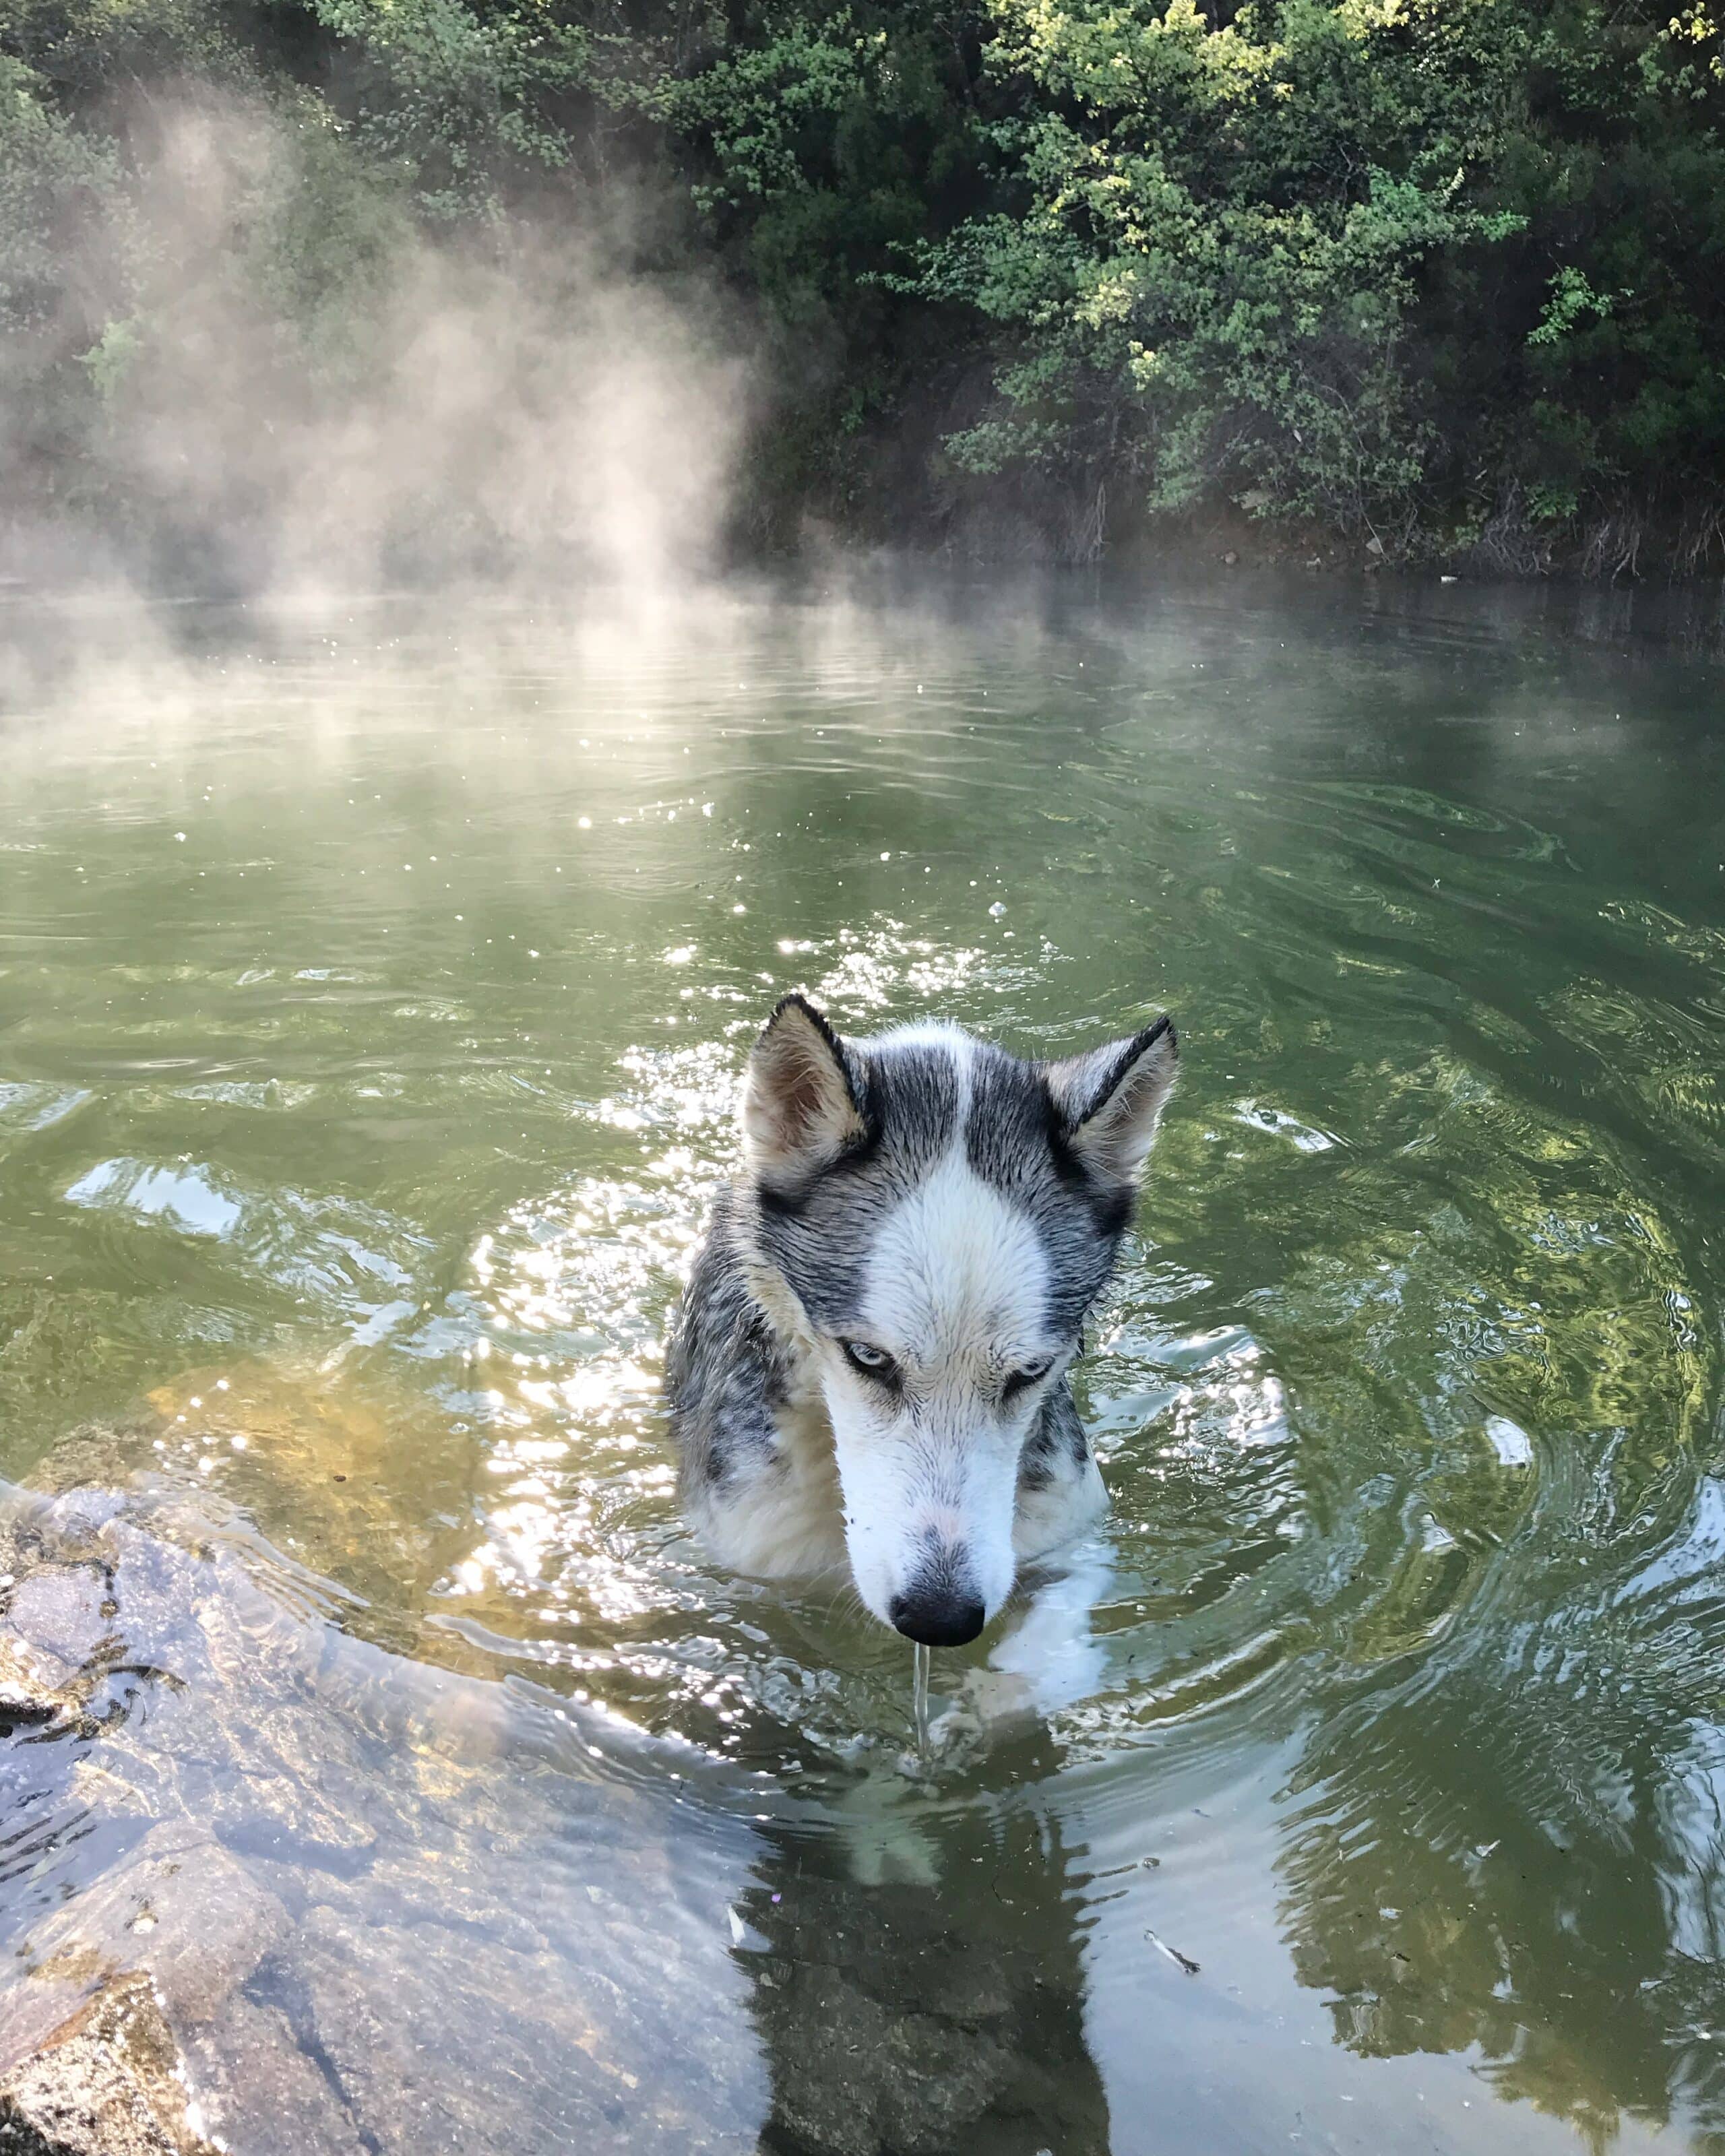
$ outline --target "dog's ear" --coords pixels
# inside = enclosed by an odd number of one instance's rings
[[[1165,1016],[1135,1036],[1045,1067],[1045,1073],[1070,1147],[1087,1168],[1104,1181],[1127,1182],[1136,1175],[1150,1148],[1159,1116],[1178,1072],[1178,1044],[1172,1022]]]
[[[800,995],[791,994],[779,1001],[752,1053],[744,1082],[741,1117],[745,1150],[751,1168],[768,1183],[793,1183],[830,1164],[865,1129],[851,1068],[845,1047],[821,1011]]]

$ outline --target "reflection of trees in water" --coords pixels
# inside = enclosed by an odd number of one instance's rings
[[[1494,1623],[1457,1656],[1360,1687],[1324,1715],[1300,1768],[1283,1862],[1285,1929],[1301,1981],[1331,1992],[1337,2040],[1369,2056],[1480,2047],[1497,2089],[1574,2120],[1603,2144],[1624,2110],[1659,2123],[1681,2113],[1702,2129],[1725,2132],[1725,2065],[1713,2033],[1725,2024],[1720,1894],[1725,1885],[1725,1740],[1709,1717],[1717,1708],[1725,1606],[1715,1603],[1702,1624],[1672,1616],[1656,1629],[1638,1626],[1606,1595],[1571,1603],[1545,1621]]]
[[[1019,1811],[998,1817],[969,1808],[939,1824],[939,1846],[901,1852],[900,1867],[924,1876],[863,1880],[850,1870],[860,1844],[835,1835],[811,1840],[769,1829],[774,1853],[742,1910],[763,1950],[740,1956],[754,1974],[753,2016],[772,2066],[773,2102],[762,2156],[1030,2156],[1050,2148],[1066,2156],[1107,2156],[1106,2101],[1083,2037],[1081,1979],[1063,1851],[1046,1824]]]
[[[1717,1448],[1717,1362],[1702,1313],[1717,1302],[1704,1206],[1690,1177],[1665,1172],[1646,1200],[1648,1158],[1674,1169],[1681,1134],[1651,1119],[1620,1145],[1608,1129],[1563,1119],[1529,1091],[1517,1028],[1538,1024],[1546,1080],[1595,1080],[1580,1034],[1602,1038],[1601,991],[1582,1009],[1577,983],[1512,1014],[1463,1009],[1467,1055],[1378,1074],[1378,1106],[1352,1181],[1253,1322],[1287,1382],[1302,1481],[1331,1557],[1305,1614],[1330,1656],[1303,1762],[1288,1795],[1282,1920],[1300,1980],[1330,1994],[1337,2041],[1373,2057],[1479,2048],[1492,2087],[1568,2119],[1602,2147],[1627,2115],[1725,2138],[1725,1491],[1702,1471]],[[1656,1069],[1666,1053],[1638,1037],[1631,1061]]]

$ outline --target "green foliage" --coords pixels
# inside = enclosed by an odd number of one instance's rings
[[[60,106],[97,107],[118,92],[174,74],[190,74],[205,81],[231,80],[243,65],[242,54],[218,0],[8,0],[0,34],[4,48],[37,71],[39,88]]]
[[[1481,215],[1460,205],[1455,116],[1428,110],[1416,131],[1386,105],[1378,45],[1405,30],[1395,4],[1327,8],[1298,0],[1263,18],[1251,8],[1214,29],[1193,3],[1059,9],[1041,0],[1006,0],[990,64],[1008,76],[1019,111],[995,130],[1029,193],[1023,213],[977,219],[923,254],[923,288],[945,299],[963,298],[1019,336],[1019,351],[998,377],[1003,411],[954,439],[954,454],[974,470],[1022,455],[1135,475],[1151,509],[1185,509],[1219,483],[1255,514],[1320,517],[1344,529],[1393,516],[1418,482],[1432,432],[1401,354],[1420,264],[1430,251],[1483,237]]]
[[[1086,470],[1157,512],[1224,495],[1252,515],[1414,539],[1465,513],[1468,494],[1529,486],[1540,517],[1587,491],[1657,493],[1685,425],[1717,442],[1717,420],[1696,408],[1719,336],[1710,271],[1721,154],[1692,68],[1675,102],[1658,69],[1624,75],[1621,19],[1584,5],[1564,23],[1517,0],[1272,0],[1219,20],[1186,0],[999,0],[988,59],[1004,112],[994,130],[1017,199],[922,249],[913,281],[930,297],[966,302],[1004,332],[994,408],[950,444],[961,465],[990,471],[1019,462]],[[1701,194],[1685,202],[1656,309],[1647,306],[1649,244],[1658,245],[1681,167]],[[1644,55],[1660,46],[1651,27],[1635,41]]]
[[[144,345],[144,329],[136,316],[107,323],[97,341],[80,356],[80,362],[88,371],[93,389],[105,408],[112,408],[122,394]]]
[[[15,332],[41,327],[58,310],[61,289],[60,234],[89,214],[111,193],[117,183],[117,161],[110,145],[82,134],[43,99],[41,80],[20,60],[0,51],[0,327]]]
[[[510,177],[523,163],[555,169],[567,160],[570,147],[567,134],[546,115],[546,95],[583,76],[588,42],[578,27],[546,31],[533,14],[480,13],[460,0],[313,0],[317,20],[357,61],[345,100],[368,147],[413,170],[422,209],[440,222],[502,212]]]
[[[1724,481],[1725,56],[1710,0],[1669,16],[1639,0],[14,0],[0,25],[0,336],[46,366],[45,324],[64,321],[55,396],[110,401],[150,340],[176,265],[148,184],[154,85],[172,84],[266,107],[298,146],[249,184],[220,242],[225,267],[279,322],[278,346],[334,374],[362,363],[357,323],[415,224],[490,236],[542,221],[616,233],[655,274],[705,269],[753,308],[774,370],[758,471],[773,499],[877,524],[999,501],[1087,503],[1081,543],[1204,507],[1354,539],[1377,557],[1477,544],[1507,564],[1548,559],[1553,534],[1610,522],[1718,531]],[[100,290],[73,266],[76,234],[108,233]]]
[[[1612,296],[1594,293],[1584,271],[1571,265],[1559,270],[1551,280],[1550,293],[1537,326],[1528,332],[1527,341],[1531,346],[1558,346],[1588,316],[1604,321],[1612,311]]]

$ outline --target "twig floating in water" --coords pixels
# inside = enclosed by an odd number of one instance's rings
[[[1199,1973],[1200,1966],[1197,1962],[1174,1948],[1159,1936],[1154,1930],[1147,1928],[1144,1934],[1146,1939],[1189,1975],[1194,1976]]]

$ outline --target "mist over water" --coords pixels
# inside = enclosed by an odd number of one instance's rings
[[[538,217],[439,228],[410,215],[406,192],[331,130],[328,116],[188,81],[121,98],[116,125],[132,169],[123,193],[70,192],[57,254],[31,293],[34,325],[5,346],[12,378],[0,383],[0,567],[30,588],[115,585],[172,597],[338,597],[403,585],[661,593],[714,572],[727,550],[741,449],[753,416],[752,331],[711,280],[662,268],[655,234],[669,211],[640,184],[562,192]],[[70,357],[96,393],[74,409],[49,371]]]
[[[276,1751],[259,1761],[240,1660],[153,1643],[183,1688],[116,1720],[70,1797],[65,1742],[33,1748],[30,1860],[0,1891],[8,1938],[28,1944],[136,1814],[177,1788],[252,1861],[268,1774],[318,1794],[260,1874],[292,1921],[198,2053],[218,2094],[266,2010],[339,2066],[345,2116],[397,2147],[352,1969],[396,1972],[404,2058],[446,2061],[439,2101],[516,2068],[485,1989],[545,2002],[540,2110],[464,2112],[465,2147],[525,2151],[592,2095],[557,2014],[619,2015],[611,2049],[639,2074],[651,1986],[598,2005],[581,1944],[587,1887],[629,1876],[702,2001],[700,2086],[671,2075],[663,2118],[619,2086],[622,2145],[1154,2152],[1289,2145],[1496,2151],[1701,2145],[1725,2128],[1717,2071],[1719,1275],[1720,751],[1706,670],[1501,632],[1457,600],[1425,617],[1246,594],[1109,603],[1059,585],[794,606],[695,593],[673,604],[10,608],[0,816],[0,1473],[146,1488],[157,1532],[263,1584],[234,1634],[261,1643]],[[762,1012],[801,985],[852,1031],[940,1011],[1029,1053],[1063,1053],[1171,1009],[1186,1052],[1142,1218],[1082,1377],[1112,1496],[1083,1686],[1049,1721],[1030,1719],[986,1650],[934,1657],[932,1765],[917,1772],[909,1657],[848,1601],[726,1577],[682,1528],[657,1394],[664,1327],[730,1144],[734,1081]],[[615,1971],[642,1964],[633,1892],[605,1902]],[[588,1784],[614,1753],[636,1791],[613,1830]],[[449,1871],[470,1881],[457,1911],[427,1915]]]

